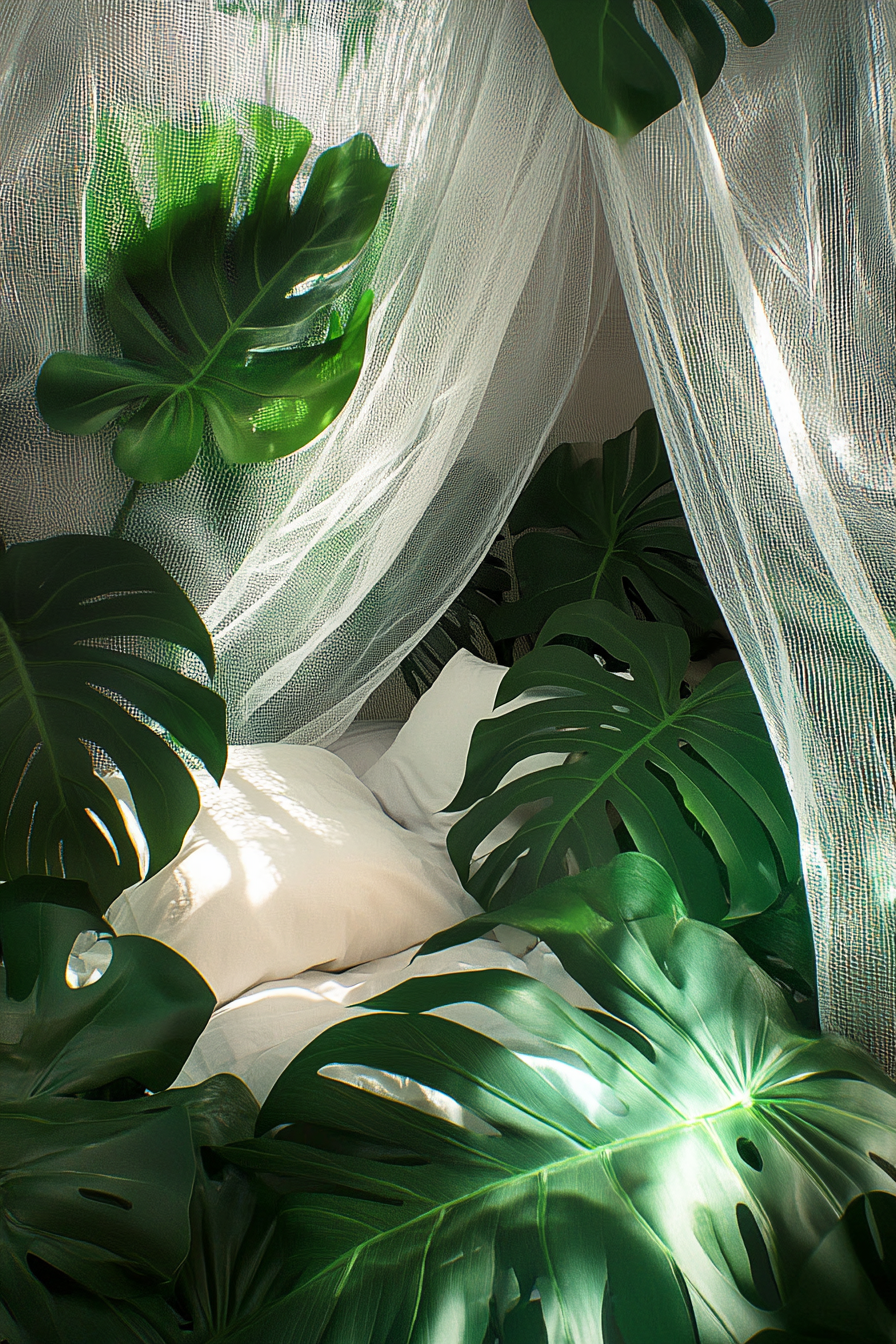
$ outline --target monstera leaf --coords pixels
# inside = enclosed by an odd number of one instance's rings
[[[40,413],[53,428],[71,434],[91,434],[133,406],[115,441],[114,458],[123,472],[141,482],[172,479],[187,471],[198,453],[206,420],[227,463],[265,462],[295,452],[320,434],[344,407],[357,381],[363,360],[372,292],[362,294],[345,322],[332,310],[323,342],[312,344],[326,310],[351,285],[352,266],[376,226],[393,171],[382,163],[370,138],[362,134],[319,155],[297,210],[290,208],[290,192],[311,138],[296,122],[296,135],[268,141],[267,171],[234,228],[238,149],[222,155],[216,180],[195,182],[188,200],[175,191],[147,228],[131,237],[110,260],[103,285],[107,318],[121,345],[122,359],[65,353],[52,354],[39,373],[36,392]],[[257,110],[254,118],[270,134],[267,122]]]
[[[498,916],[482,915],[431,941],[430,947],[462,941],[506,920],[545,940],[601,1008],[585,1014],[528,976],[498,970],[412,979],[365,1005],[369,1013],[333,1027],[306,1047],[280,1078],[259,1116],[260,1139],[223,1150],[235,1160],[297,1184],[292,1203],[291,1278],[224,1338],[237,1344],[381,1344],[384,1340],[564,1344],[729,1344],[788,1324],[791,1295],[804,1290],[807,1269],[857,1198],[893,1195],[896,1166],[896,1088],[857,1046],[797,1029],[779,993],[726,932],[689,919],[665,871],[644,856],[625,854],[607,869],[580,874]],[[839,1257],[817,1339],[881,1340],[882,1303],[857,1258]],[[513,1042],[512,1048],[435,1013],[470,1004],[487,1006]],[[382,1075],[406,1079],[401,1103],[382,1094]],[[413,1085],[454,1109],[434,1114]]]
[[[188,768],[162,737],[134,715],[139,712],[162,727],[220,780],[226,761],[225,706],[212,690],[138,653],[123,651],[115,642],[143,638],[191,650],[212,674],[214,661],[210,636],[184,593],[152,556],[130,542],[104,537],[64,536],[9,547],[0,557],[0,814],[3,820],[0,875],[4,880],[30,873],[87,880],[102,912],[121,891],[141,878],[138,853],[111,792],[95,772],[89,745],[103,749],[125,775],[149,852],[150,874],[174,858],[199,807],[199,795]]]
[[[690,695],[681,695],[689,653],[686,632],[670,625],[635,620],[600,600],[566,606],[547,621],[532,652],[516,662],[501,682],[498,705],[541,687],[556,694],[476,725],[463,784],[448,810],[471,809],[449,832],[448,849],[465,886],[482,905],[505,905],[562,876],[610,861],[624,841],[607,812],[614,807],[628,834],[626,844],[660,861],[671,875],[693,916],[713,922],[756,914],[768,908],[800,870],[797,828],[786,785],[745,672],[732,663],[716,666]],[[492,830],[522,804],[542,805],[470,875],[471,858]],[[536,771],[497,787],[510,769],[531,755],[568,750],[567,763]],[[630,670],[620,677],[580,648],[551,644],[558,637],[590,641]]]
[[[326,15],[329,23],[339,31],[341,52],[340,79],[342,79],[361,51],[365,60],[369,60],[377,22],[386,0],[344,0],[338,9],[329,10]],[[256,19],[266,19],[276,23],[278,30],[295,26],[301,28],[309,24],[314,0],[214,0],[216,8],[227,14],[246,14]]]
[[[520,599],[495,608],[485,619],[490,635],[503,639],[537,634],[548,617],[562,605],[590,598],[606,599],[624,611],[631,611],[631,596],[652,618],[680,625],[687,620],[706,629],[720,614],[699,567],[697,555],[684,521],[677,492],[657,493],[674,482],[655,412],[643,413],[631,430],[603,444],[601,456],[578,464],[571,445],[560,445],[544,462],[521,495],[509,519],[510,532],[518,535],[513,548],[513,563],[519,585]],[[560,527],[573,535],[559,534]]]
[[[4,969],[0,971],[0,1337],[44,1344],[73,1344],[70,1311],[87,1292],[113,1299],[140,1297],[168,1286],[190,1251],[190,1214],[200,1145],[220,1144],[250,1136],[258,1107],[239,1080],[222,1075],[194,1088],[162,1092],[175,1078],[215,1006],[213,993],[188,962],[158,941],[132,936],[118,938],[92,910],[92,898],[83,883],[27,876],[6,884],[0,916]],[[97,1330],[96,1339],[116,1339],[113,1309],[111,1327]],[[93,962],[86,980],[76,972]]]
[[[489,651],[496,661],[501,661],[500,654],[510,654],[512,648],[496,647],[486,632],[490,617],[499,613],[501,595],[509,590],[511,582],[506,566],[497,554],[490,552],[481,563],[468,583],[422,640],[400,664],[402,675],[411,692],[418,697],[430,687],[453,656],[462,648],[478,656]]]
[[[553,0],[529,0],[529,8],[545,39],[561,84],[582,116],[622,140],[631,137],[680,102],[681,94],[675,75],[659,48],[648,36],[637,15],[634,0],[567,0],[560,6]],[[726,56],[724,32],[706,0],[653,0],[658,12],[691,63],[700,95],[708,93],[720,75]],[[768,40],[775,32],[775,19],[766,0],[714,0],[717,9],[729,20],[745,46],[756,46]]]

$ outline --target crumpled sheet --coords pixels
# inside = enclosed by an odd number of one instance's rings
[[[409,978],[485,969],[511,970],[540,980],[579,1008],[599,1006],[564,970],[557,957],[543,944],[510,928],[498,940],[488,937],[413,960],[417,947],[336,974],[316,971],[259,986],[216,1010],[173,1086],[191,1086],[218,1072],[234,1073],[245,1081],[261,1104],[288,1063],[312,1040],[331,1025],[362,1013],[361,1003]],[[548,1041],[521,1032],[499,1014],[478,1004],[462,1004],[436,1012],[501,1041],[576,1102],[587,1114],[598,1114],[600,1086]],[[419,1108],[435,1111],[456,1123],[478,1130],[484,1122],[464,1111],[454,1100],[396,1075],[341,1065],[336,1059],[326,1070],[327,1075]]]

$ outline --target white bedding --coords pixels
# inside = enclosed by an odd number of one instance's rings
[[[411,977],[495,968],[514,971],[537,978],[580,1007],[596,1007],[592,999],[566,974],[555,955],[542,943],[521,957],[515,956],[499,941],[483,937],[461,946],[414,960],[415,948],[337,974],[313,971],[260,986],[215,1011],[174,1086],[193,1085],[218,1072],[231,1072],[244,1079],[261,1104],[283,1069],[303,1047],[328,1026],[363,1012],[357,1005]],[[537,1042],[512,1037],[507,1023],[487,1010],[468,1005],[444,1011],[444,1015],[485,1031],[521,1051],[537,1052]],[[389,1087],[399,1097],[406,1089]]]
[[[158,873],[122,894],[110,909],[108,920],[119,934],[144,934],[167,943],[196,966],[214,990],[220,1005],[254,986],[317,967],[338,971],[411,947],[480,909],[461,885],[444,849],[440,851],[387,816],[371,793],[335,754],[313,747],[285,744],[232,747],[220,788],[206,775],[196,774],[203,804],[178,856]],[[126,787],[120,776],[106,782],[125,805]]]
[[[414,961],[421,940],[480,909],[459,884],[444,843],[454,817],[437,814],[460,788],[474,723],[494,712],[494,699],[505,671],[462,651],[451,661],[405,723],[357,723],[328,751],[285,744],[233,748],[220,792],[200,779],[204,805],[179,857],[160,874],[120,897],[110,915],[117,931],[147,933],[169,943],[195,963],[215,989],[219,1004],[179,1077],[177,1085],[190,1085],[218,1072],[234,1072],[262,1102],[285,1066],[309,1042],[331,1024],[363,1011],[357,1005],[410,977],[498,967],[542,980],[579,1007],[595,1006],[546,947],[511,929]],[[515,1039],[507,1022],[487,1009],[466,1003],[444,1013],[505,1042],[531,1061],[547,1047],[533,1038]],[[449,1104],[386,1074],[362,1084],[451,1116]],[[551,756],[526,761],[515,774],[563,759]],[[581,1100],[583,1074],[573,1068],[572,1092]],[[123,782],[106,781],[124,798]]]

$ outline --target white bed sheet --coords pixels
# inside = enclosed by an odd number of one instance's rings
[[[174,1085],[189,1086],[219,1072],[232,1072],[245,1081],[261,1104],[282,1071],[300,1050],[330,1025],[362,1013],[360,1003],[411,977],[498,968],[537,978],[578,1007],[591,1008],[598,1006],[564,970],[557,957],[541,942],[522,956],[515,955],[501,942],[487,937],[414,960],[415,948],[337,974],[315,971],[259,986],[216,1010]],[[491,1011],[473,1004],[438,1011],[475,1029],[480,1029],[528,1057],[544,1053],[544,1044],[514,1032],[509,1023]],[[408,1088],[387,1085],[382,1089],[408,1101]]]
[[[341,972],[309,970],[293,977],[262,983],[217,1008],[173,1086],[189,1086],[224,1071],[242,1078],[262,1104],[285,1066],[312,1040],[331,1025],[362,1013],[361,1003],[412,977],[457,973],[471,970],[504,969],[540,980],[577,1007],[594,1008],[598,1006],[566,972],[549,947],[512,928],[502,928],[493,935],[415,960],[416,946]],[[436,1011],[502,1042],[549,1077],[550,1081],[596,1118],[601,1110],[600,1086],[551,1044],[515,1030],[507,1020],[480,1005],[464,1004]],[[477,1128],[477,1118],[464,1113],[449,1099],[392,1075],[346,1068],[327,1073]],[[360,776],[390,749],[402,725],[397,722],[360,721],[329,748]],[[466,691],[461,698],[465,718],[463,748],[456,758],[446,797],[454,794],[463,775],[466,747],[481,708]],[[422,833],[446,858],[445,841],[446,826],[439,817],[436,836],[430,835],[435,820],[425,808],[418,826],[403,820],[411,834]],[[494,697],[494,686],[488,685],[489,710]]]

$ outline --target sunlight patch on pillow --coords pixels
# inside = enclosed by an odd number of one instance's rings
[[[264,981],[283,979],[315,967],[334,972],[408,948],[478,911],[478,905],[464,892],[446,856],[387,817],[373,795],[338,757],[321,749],[282,743],[232,748],[220,790],[207,775],[195,774],[203,805],[176,859],[152,878],[124,892],[107,916],[118,934],[138,933],[154,937],[173,947],[198,967],[222,1004]],[[124,812],[131,802],[121,776],[106,779]]]

